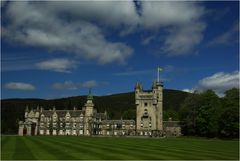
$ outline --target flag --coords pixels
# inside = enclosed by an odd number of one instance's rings
[[[158,67],[157,69],[159,72],[163,70],[162,68]]]

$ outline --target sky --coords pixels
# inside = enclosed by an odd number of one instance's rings
[[[146,90],[151,88],[153,81],[157,79],[157,68],[160,67],[164,70],[159,74],[165,89],[174,89],[190,92],[195,90],[202,91],[209,89],[214,90],[219,96],[223,96],[225,90],[235,87],[239,87],[239,1],[233,1],[180,1],[176,2],[170,1],[76,1],[69,2],[61,1],[44,1],[40,2],[28,1],[1,1],[1,98],[40,98],[49,99],[82,95],[86,95],[91,87],[93,95],[107,95],[133,91],[136,82],[140,82]]]

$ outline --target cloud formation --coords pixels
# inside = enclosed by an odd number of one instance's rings
[[[186,88],[182,90],[182,91],[190,93],[194,93],[194,89],[190,89]]]
[[[54,83],[52,86],[53,89],[62,90],[74,90],[78,89],[78,85],[77,85],[71,81],[66,81],[62,83]]]
[[[83,1],[77,1],[65,2],[61,1],[27,2],[23,1],[19,2],[10,1],[6,7],[6,11],[3,15],[8,18],[7,23],[2,26],[2,35],[10,41],[21,43],[30,46],[42,47],[51,51],[63,51],[74,55],[74,56],[96,61],[101,64],[112,63],[112,62],[125,63],[127,58],[133,54],[134,50],[124,42],[114,42],[107,39],[107,31],[110,29],[117,32],[122,36],[137,32],[141,32],[142,30],[157,31],[161,29],[167,33],[164,36],[158,35],[164,37],[163,45],[160,51],[170,55],[184,55],[189,53],[197,45],[201,42],[206,24],[201,19],[205,12],[205,8],[199,2],[168,2],[160,1],[156,2],[150,1],[144,1],[138,3],[139,8],[136,7],[136,3],[132,1],[93,1],[89,2]],[[147,44],[151,41],[146,39],[145,44]]]
[[[98,83],[94,80],[90,80],[85,82],[79,83],[75,83],[69,80],[67,81],[66,81],[62,83],[54,83],[52,86],[53,89],[60,90],[76,90],[82,88],[91,88],[96,87],[102,84],[103,84],[103,82],[99,83]]]
[[[67,60],[69,59],[59,58],[55,58],[57,59],[53,59],[40,62],[35,64],[36,68],[43,70],[47,70],[59,72],[64,72],[68,73],[72,71],[71,70],[77,67],[77,63],[75,61]]]
[[[227,31],[216,37],[207,44],[207,46],[223,45],[227,45],[239,42],[239,22],[237,23],[235,23],[232,28]]]
[[[126,58],[132,55],[133,49],[121,42],[111,42],[105,39],[101,29],[96,25],[90,22],[84,18],[78,19],[80,15],[84,17],[89,13],[82,13],[80,7],[83,2],[72,2],[68,3],[60,2],[28,2],[23,1],[19,2],[10,2],[5,14],[9,19],[9,23],[3,27],[2,35],[10,41],[13,41],[25,44],[25,45],[32,46],[41,47],[49,50],[62,51],[73,54],[78,57],[82,57],[87,59],[96,60],[102,64],[114,62],[124,63]],[[85,10],[84,11],[89,12],[93,10]]]
[[[92,88],[97,86],[98,85],[96,81],[94,80],[89,80],[91,81],[87,81],[80,84],[80,87],[83,88]]]
[[[36,89],[34,85],[28,83],[18,82],[10,82],[5,84],[4,83],[4,88],[12,90],[19,90],[28,91],[32,91]]]
[[[203,34],[202,33],[206,26],[204,23],[198,22],[200,23],[190,24],[185,25],[187,26],[182,26],[174,28],[170,30],[169,29],[169,34],[165,40],[163,47],[161,49],[163,52],[170,56],[175,56],[191,54],[190,51],[192,51],[195,46],[201,42],[203,38]]]
[[[200,43],[203,38],[203,32],[206,28],[206,24],[200,18],[206,13],[205,8],[198,3],[192,2],[186,2],[180,1],[182,2],[164,1],[159,2],[157,1],[143,1],[142,8],[142,19],[141,23],[145,28],[150,29],[157,29],[165,27],[168,27],[167,34],[164,41],[161,51],[162,52],[168,55],[174,56],[190,54],[193,48]]]
[[[198,84],[196,87],[197,90],[202,91],[209,89],[211,89],[215,91],[218,95],[223,95],[223,94],[226,90],[236,87],[234,88],[239,88],[239,71],[235,71],[231,73],[226,73],[222,72],[216,73],[211,76],[204,78],[198,82]]]
[[[202,92],[208,90],[213,90],[217,95],[221,97],[224,96],[224,92],[232,88],[239,88],[239,71],[235,71],[230,73],[220,72],[216,73],[211,76],[203,78],[204,79],[199,80],[196,86],[190,89],[188,88],[183,89],[182,91],[190,93],[198,92]]]

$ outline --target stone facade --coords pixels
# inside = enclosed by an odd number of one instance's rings
[[[28,135],[69,135],[82,136],[80,135],[89,136],[93,135],[114,136],[136,135],[151,136],[162,136],[166,135],[171,136],[177,136],[181,135],[181,128],[178,121],[163,121],[162,117],[163,113],[163,87],[162,83],[158,82],[154,82],[151,91],[144,91],[141,85],[138,82],[135,87],[136,118],[136,122],[133,120],[109,120],[107,116],[107,112],[102,113],[98,113],[94,107],[93,101],[93,97],[90,93],[87,98],[87,101],[84,106],[80,111],[74,107],[73,110],[56,110],[55,108],[48,110],[44,110],[44,108],[38,108],[34,110],[30,110],[26,107],[25,114],[25,121],[19,121],[19,136]]]
[[[158,83],[157,81],[153,83],[152,90],[150,91],[143,91],[143,90],[142,86],[138,83],[136,84],[135,89],[135,93],[136,113],[136,131],[138,135],[152,135],[154,131],[155,135],[161,135],[163,131],[162,112],[162,104],[163,98],[162,94],[163,90],[163,86],[159,81]]]

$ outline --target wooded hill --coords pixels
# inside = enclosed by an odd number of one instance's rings
[[[42,107],[45,109],[51,109],[55,106],[57,110],[69,109],[73,109],[74,105],[77,109],[81,109],[86,101],[86,96],[77,96],[73,97],[47,100],[43,99],[9,99],[1,100],[1,134],[17,134],[18,126],[18,120],[24,120],[24,113],[26,106],[35,110],[37,106]],[[135,119],[135,113],[136,109],[135,104],[135,96],[133,92],[126,93],[116,94],[105,96],[95,96],[93,101],[98,112],[103,112],[106,110],[110,119],[121,119],[121,117],[124,119]],[[182,91],[176,90],[164,89],[163,94],[163,116],[166,121],[170,116],[175,120],[179,119],[178,113],[181,105],[185,99],[190,94]]]

